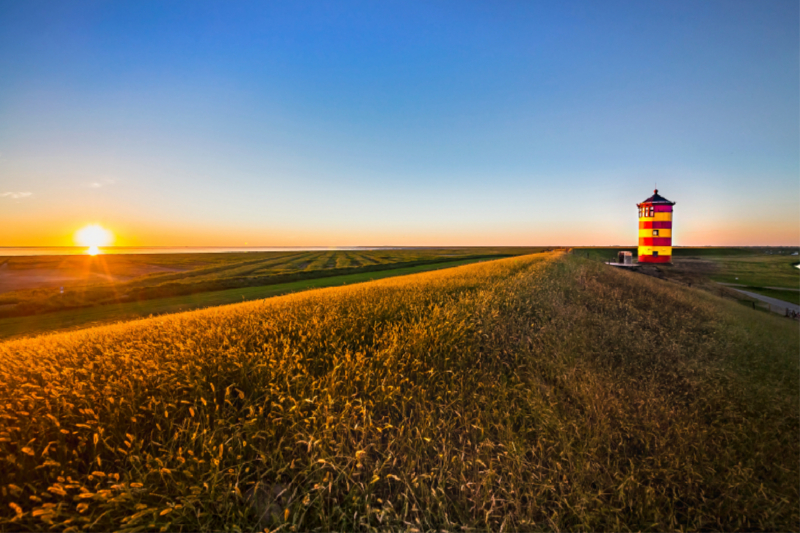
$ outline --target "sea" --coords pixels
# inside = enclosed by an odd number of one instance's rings
[[[225,247],[197,247],[188,246],[184,247],[99,247],[101,254],[183,254],[208,253],[275,252],[302,251],[356,251],[381,250],[414,249],[414,247],[360,247],[356,246],[348,247]],[[0,257],[19,256],[45,256],[82,255],[87,253],[88,247],[0,247]]]

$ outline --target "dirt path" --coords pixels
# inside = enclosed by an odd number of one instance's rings
[[[795,304],[774,298],[743,290],[735,288],[729,286],[729,288],[753,298],[768,304],[770,310],[781,315],[785,315],[787,308],[790,312],[793,310],[800,313],[800,305]]]

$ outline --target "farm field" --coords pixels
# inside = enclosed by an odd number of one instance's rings
[[[344,285],[452,267],[482,261],[474,258],[413,266],[324,277],[271,285],[204,292],[175,297],[120,303],[115,303],[48,313],[0,318],[0,339],[21,336],[29,336],[53,331],[75,329],[169,313],[173,313],[270,297],[309,289]]]
[[[424,248],[310,252],[297,251],[281,252],[166,254],[150,254],[0,257],[0,317],[23,316],[107,304],[117,304],[237,288],[272,285],[325,277],[468,259],[496,258],[542,251],[535,248],[460,248],[428,249]]]
[[[704,291],[608,267],[576,254],[553,252],[518,257],[71,332],[0,343],[0,453],[4,461],[0,501],[0,528],[19,530],[295,530],[442,529],[539,530],[796,530],[800,525],[799,363],[800,335],[795,323],[747,308]]]

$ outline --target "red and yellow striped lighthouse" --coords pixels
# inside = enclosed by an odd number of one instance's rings
[[[661,197],[656,189],[651,197],[637,205],[639,209],[639,233],[638,262],[643,263],[671,263],[672,251],[672,214],[675,203]]]

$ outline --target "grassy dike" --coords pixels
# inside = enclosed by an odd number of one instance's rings
[[[457,529],[462,526],[493,530],[797,530],[800,525],[800,472],[798,358],[800,334],[794,322],[748,309],[704,292],[613,269],[579,257],[551,252],[432,272],[0,344],[0,458],[0,527],[6,530],[204,530],[276,528],[283,530]]]

